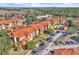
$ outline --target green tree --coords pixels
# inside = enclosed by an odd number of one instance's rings
[[[50,29],[48,29],[45,31],[43,32],[47,34],[51,34],[52,33],[52,29],[48,28]]]
[[[72,22],[72,20],[68,20],[68,25],[69,27],[73,27],[74,25]]]
[[[28,49],[32,49],[36,47],[36,45],[34,41],[32,40],[33,41],[29,41],[28,44]]]
[[[13,44],[13,43],[5,33],[3,32],[0,37],[0,53],[1,55],[6,54],[8,54],[8,51],[12,48]]]

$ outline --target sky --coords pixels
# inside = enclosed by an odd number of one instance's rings
[[[79,7],[79,3],[0,3],[0,7]]]

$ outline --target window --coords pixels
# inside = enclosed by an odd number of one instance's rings
[[[11,40],[15,40],[13,39],[15,38],[11,37],[10,36]]]
[[[31,34],[30,33],[29,38],[31,38]]]
[[[16,41],[19,42],[19,38],[16,38]]]
[[[14,37],[10,37],[10,38],[14,43]]]

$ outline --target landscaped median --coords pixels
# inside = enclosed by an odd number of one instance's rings
[[[34,42],[36,43],[36,46],[38,46],[40,42],[44,41],[49,35],[44,33],[41,35],[38,36],[40,37],[34,38]]]

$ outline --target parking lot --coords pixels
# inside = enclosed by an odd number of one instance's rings
[[[47,51],[48,53],[47,49],[48,50],[47,48],[49,48],[50,50],[51,46],[55,46],[56,45],[52,42],[54,41],[63,34],[58,32],[56,33],[57,32],[53,33],[47,38],[42,42],[41,42],[37,48],[33,49],[31,53],[29,54],[35,55],[39,55],[43,54]],[[44,51],[45,51],[45,52],[44,53]]]
[[[79,44],[79,36],[77,37],[69,39],[67,37],[71,37],[71,35],[73,36],[72,34],[73,34],[73,33],[71,34],[70,33],[66,33],[66,32],[55,32],[55,33],[53,33],[42,42],[40,43],[38,47],[32,50],[32,52],[30,53],[31,55],[41,55],[42,54],[42,55],[48,53],[53,46],[53,48],[56,47],[56,48],[60,48],[60,46],[55,44],[54,41],[56,41],[56,40],[61,40],[63,44],[61,45],[61,49],[63,46],[66,47],[67,46],[67,48],[69,47],[70,44],[70,48],[72,45]],[[79,34],[79,32],[76,32],[76,34]],[[65,40],[67,40],[65,41]],[[75,33],[74,33],[75,34]],[[66,39],[65,38],[66,38]],[[59,43],[58,44],[59,44]],[[68,45],[68,46],[67,45]]]
[[[65,34],[63,34],[63,35],[60,39],[63,44],[64,45],[77,44],[79,43],[79,38],[78,33],[75,33],[71,35]]]

